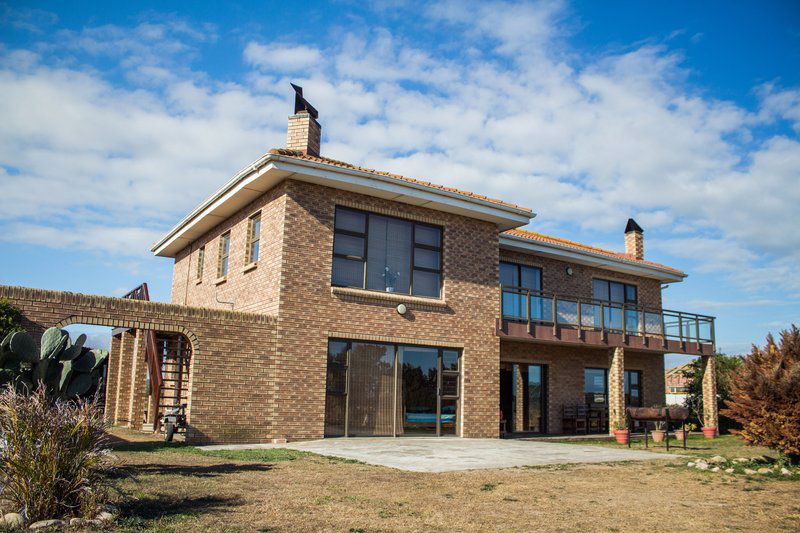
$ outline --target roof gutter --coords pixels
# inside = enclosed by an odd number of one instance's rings
[[[686,278],[688,274],[652,265],[644,264],[634,261],[613,257],[600,253],[536,241],[513,235],[500,234],[500,247],[526,252],[536,252],[551,255],[563,260],[569,260],[590,265],[601,268],[605,268],[657,279],[665,283],[679,282]]]

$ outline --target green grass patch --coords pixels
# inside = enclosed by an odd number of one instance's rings
[[[283,448],[228,450],[207,450],[182,443],[142,442],[140,443],[127,443],[114,445],[113,450],[123,452],[172,453],[206,456],[238,461],[255,462],[275,462],[290,461],[309,456],[317,455],[309,452]]]

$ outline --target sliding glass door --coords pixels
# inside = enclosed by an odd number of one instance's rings
[[[503,364],[501,368],[501,410],[509,432],[516,433],[546,433],[547,412],[546,408],[547,390],[546,392],[547,370],[546,365],[530,364]]]
[[[456,350],[426,347],[340,340],[329,341],[325,418],[325,436],[356,436],[457,435],[460,384],[460,352]]]

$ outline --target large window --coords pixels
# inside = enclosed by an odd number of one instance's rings
[[[625,330],[632,333],[638,332],[639,326],[639,313],[635,308],[638,298],[636,286],[619,282],[600,279],[593,279],[593,298],[610,303],[603,306],[603,320],[605,329],[623,330],[623,306],[625,309]],[[595,325],[600,323],[599,317],[596,316]],[[596,307],[596,314],[600,313],[600,308]]]
[[[515,319],[528,319],[528,298],[530,295],[530,320],[539,320],[543,319],[542,299],[536,291],[542,290],[542,272],[540,268],[508,262],[500,262],[500,282],[503,289],[503,296],[502,301],[504,317]]]
[[[325,417],[325,436],[368,436],[437,435],[457,434],[458,422],[458,402],[460,395],[460,351],[451,349],[342,340],[329,340],[328,355]]]
[[[592,368],[585,368],[585,378],[584,382],[585,388],[585,396],[586,404],[590,407],[604,407],[608,405],[607,391],[608,391],[607,375],[608,371],[606,369]]]
[[[332,281],[333,286],[352,287],[440,298],[442,278],[442,231],[440,227],[347,208],[336,207]]]

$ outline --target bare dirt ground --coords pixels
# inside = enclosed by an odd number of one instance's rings
[[[407,472],[289,451],[232,452],[212,457],[189,447],[167,449],[154,443],[132,442],[119,446],[115,453],[120,463],[117,480],[122,530],[306,531],[311,530],[345,531],[562,530],[602,531],[663,530],[717,531],[727,529],[757,531],[800,531],[800,484],[797,480],[716,474],[685,468],[686,460],[504,469],[436,474]],[[139,435],[114,432],[125,440],[144,440]],[[748,457],[764,451],[742,448],[742,455]]]

